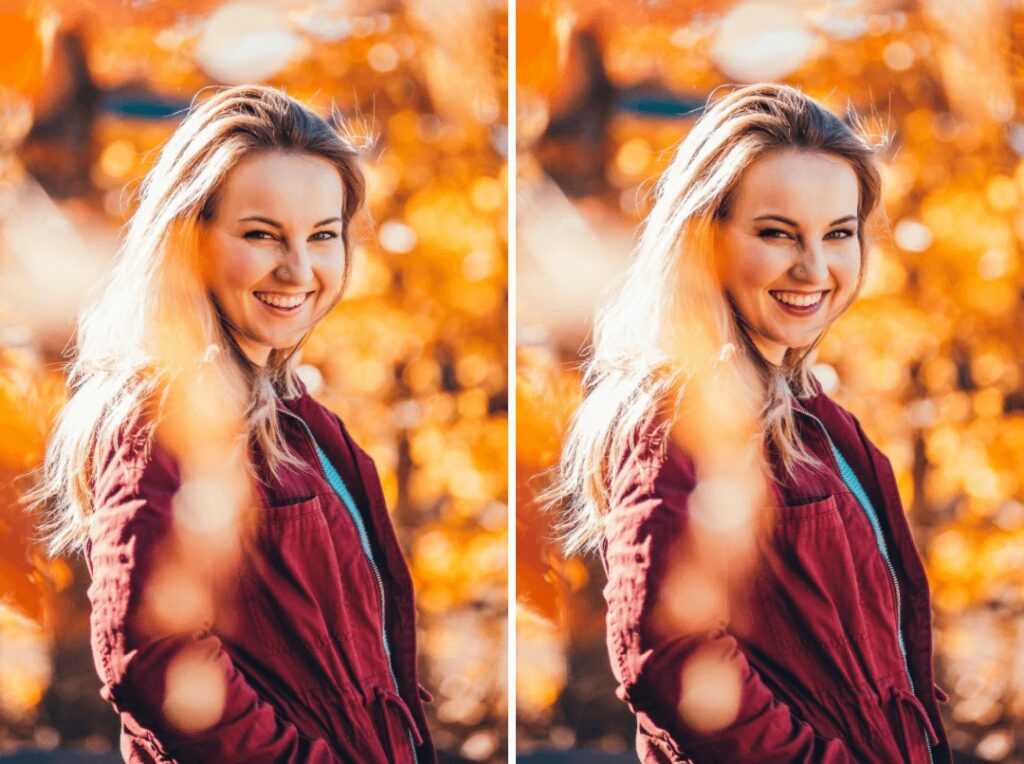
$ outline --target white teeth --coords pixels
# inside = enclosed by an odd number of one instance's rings
[[[256,292],[255,295],[258,299],[267,304],[275,307],[284,308],[293,308],[302,304],[307,298],[308,294],[293,295],[287,296],[270,293],[260,292]]]
[[[820,302],[823,296],[823,292],[808,293],[786,292],[774,291],[770,293],[779,301],[795,307],[810,307]]]

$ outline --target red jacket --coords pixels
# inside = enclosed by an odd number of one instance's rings
[[[141,596],[172,523],[172,499],[180,485],[178,465],[156,442],[148,457],[136,439],[124,437],[111,447],[99,477],[89,543],[92,648],[104,695],[121,715],[121,753],[128,762],[352,762],[412,764],[414,739],[418,764],[436,762],[420,699],[430,699],[417,681],[413,587],[387,512],[376,470],[369,457],[355,445],[338,418],[302,390],[302,396],[284,403],[280,418],[288,445],[315,469],[304,472],[286,468],[279,479],[260,485],[260,526],[248,544],[239,575],[226,586],[232,597],[232,620],[219,623],[220,610],[206,629],[156,638],[145,629]],[[186,646],[213,657],[226,676],[226,697],[219,720],[201,733],[183,734],[163,714],[166,669]],[[362,551],[355,524],[319,468],[313,444],[301,424],[284,411],[299,415],[345,482],[362,513],[386,593],[386,622],[395,675],[392,680],[381,637],[381,612],[376,578]]]
[[[663,453],[651,436],[643,438],[613,480],[612,503],[602,556],[609,576],[606,587],[608,644],[619,693],[638,717],[637,749],[644,763],[663,762],[809,764],[930,762],[925,736],[931,737],[933,761],[948,762],[952,759],[936,702],[944,698],[933,682],[931,617],[927,580],[906,521],[890,462],[869,442],[853,416],[820,393],[797,404],[798,437],[827,469],[799,468],[794,478],[774,482],[777,505],[771,531],[761,543],[745,607],[748,619],[700,633],[655,636],[652,612],[676,542],[687,534],[687,501],[695,486],[694,463],[673,444]],[[699,648],[726,656],[740,676],[740,707],[735,721],[712,734],[689,728],[678,714],[683,663]],[[838,474],[825,431],[856,473],[879,517],[901,593],[899,617],[891,576],[864,510]],[[905,669],[897,635],[897,618],[901,624],[913,691]]]

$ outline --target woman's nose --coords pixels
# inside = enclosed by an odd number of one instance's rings
[[[304,244],[290,244],[282,248],[282,261],[274,272],[281,280],[296,284],[303,285],[310,283],[313,278],[313,273],[309,254]]]
[[[791,275],[798,280],[811,284],[819,284],[827,280],[828,272],[826,259],[821,247],[812,245],[801,249],[797,260],[791,269]]]

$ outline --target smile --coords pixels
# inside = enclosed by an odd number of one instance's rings
[[[308,292],[297,294],[287,294],[271,292],[253,292],[254,296],[265,305],[273,309],[275,312],[288,314],[296,312],[306,302],[313,292]]]
[[[770,295],[788,312],[800,315],[805,315],[815,312],[822,303],[824,298],[828,291],[803,292],[776,290],[769,290]]]

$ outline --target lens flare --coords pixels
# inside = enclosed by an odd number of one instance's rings
[[[741,682],[740,667],[728,657],[728,653],[715,646],[710,646],[695,653],[684,665],[682,677],[682,697],[678,707],[679,715],[688,726],[701,733],[708,734],[721,730],[734,722],[739,711],[741,696]]]
[[[220,718],[224,708],[226,693],[226,681],[221,667],[210,657],[197,649],[187,651],[176,657],[167,669],[165,698],[163,706],[163,712],[168,721],[181,731],[187,733],[197,733],[214,725]]]

